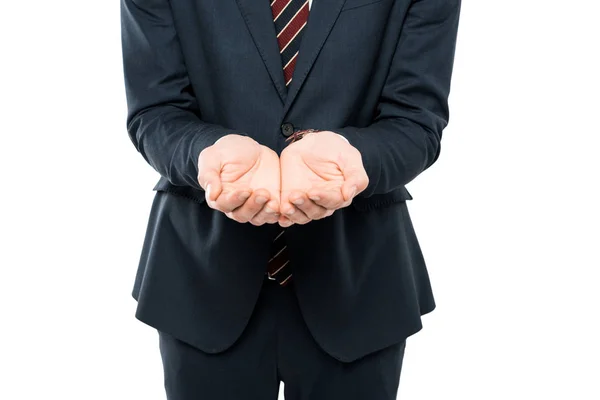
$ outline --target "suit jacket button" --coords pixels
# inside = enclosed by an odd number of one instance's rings
[[[294,132],[294,128],[293,124],[289,123],[284,123],[281,127],[281,131],[283,135],[287,137],[291,136]]]

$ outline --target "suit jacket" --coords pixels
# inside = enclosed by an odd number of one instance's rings
[[[448,100],[461,0],[316,0],[311,8],[292,83],[286,89],[269,0],[121,0],[123,60],[128,109],[127,129],[134,146],[159,175],[133,293],[138,302],[136,318],[210,353],[223,352],[239,338],[250,316],[263,282],[275,225],[256,226],[234,222],[205,204],[204,193],[197,180],[198,153],[221,137],[234,133],[247,135],[280,153],[286,145],[285,139],[296,130],[311,128],[338,132],[361,152],[370,183],[350,206],[325,219],[288,228],[287,237],[296,294],[307,326],[320,346],[337,360],[350,361],[405,339],[422,328],[420,316],[436,308],[426,267],[405,202],[412,198],[404,186],[438,159],[442,132],[448,121]]]

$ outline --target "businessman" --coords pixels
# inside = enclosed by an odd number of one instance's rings
[[[121,0],[123,60],[128,110],[127,131],[138,152],[159,174],[133,291],[137,304],[136,318],[157,329],[166,391],[169,400],[275,400],[282,381],[287,400],[322,400],[329,399],[388,400],[396,398],[407,337],[422,329],[421,316],[436,308],[427,270],[406,206],[411,197],[405,186],[439,158],[441,134],[449,119],[448,100],[461,0]]]

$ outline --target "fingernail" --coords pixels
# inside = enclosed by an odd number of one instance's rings
[[[240,200],[245,200],[249,198],[251,194],[250,192],[243,192],[238,196]]]
[[[298,199],[294,201],[293,200],[293,204],[297,205],[301,205],[304,204],[304,200],[300,198],[301,199]]]
[[[319,196],[311,196],[310,199],[314,201],[318,201],[321,200]]]
[[[296,210],[293,208],[291,209],[287,212],[285,213],[288,215],[292,215],[294,214]]]
[[[211,184],[208,184],[206,190],[206,194],[207,198],[210,198],[211,186]]]
[[[264,211],[267,213],[271,214],[275,213],[275,210],[274,210],[269,207],[265,207]]]
[[[257,204],[263,204],[267,202],[269,200],[266,197],[262,196],[258,196],[255,201],[256,201]]]
[[[356,194],[357,190],[357,186],[352,186],[351,191],[351,195],[353,198]]]

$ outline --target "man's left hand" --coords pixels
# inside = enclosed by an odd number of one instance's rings
[[[351,204],[353,198],[368,187],[369,179],[364,168],[360,152],[346,141],[342,136],[330,131],[321,131],[307,134],[301,139],[289,145],[282,153],[280,157],[281,173],[281,216],[278,223],[285,228],[293,224],[303,224],[330,216],[338,209],[345,207]]]

